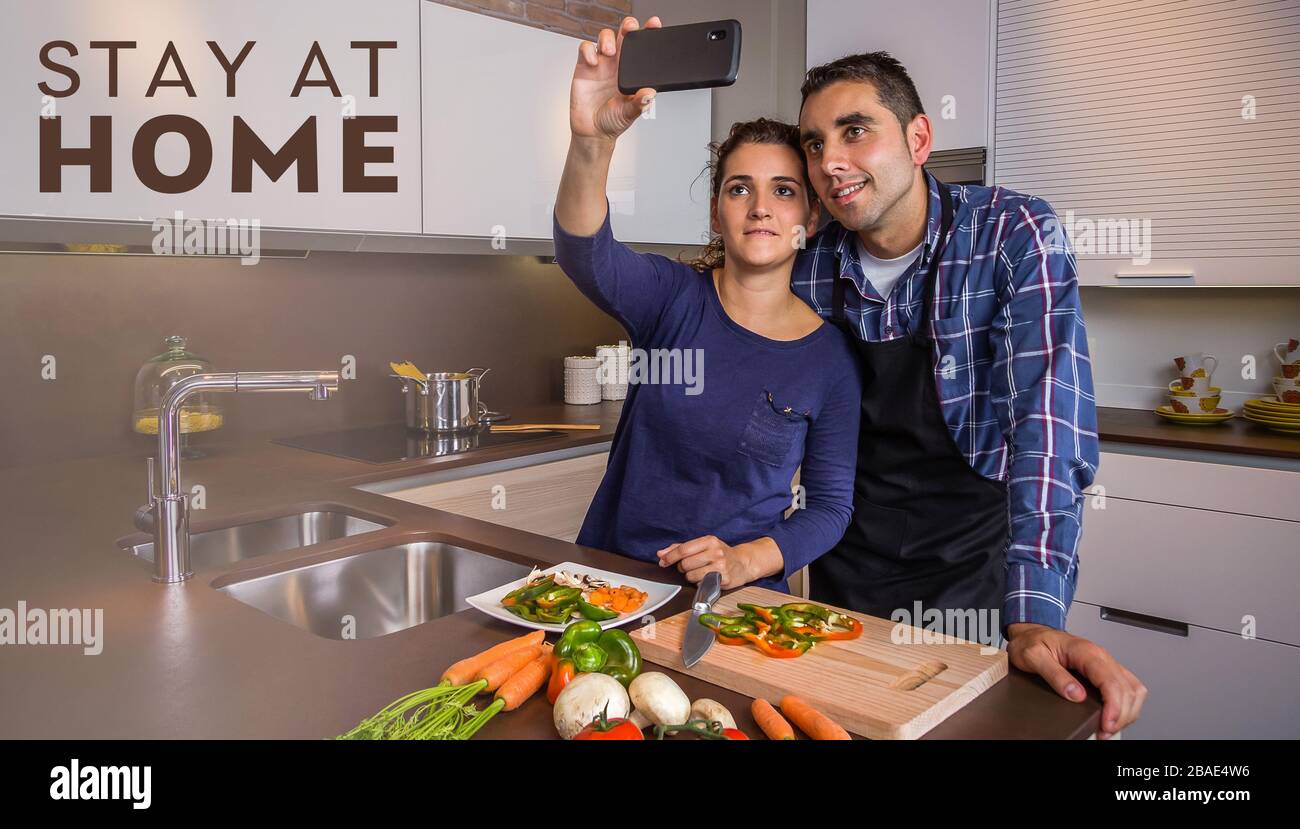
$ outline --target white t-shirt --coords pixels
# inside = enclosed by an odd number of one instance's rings
[[[924,240],[913,249],[899,257],[891,259],[883,259],[876,257],[866,250],[859,236],[856,240],[858,256],[865,276],[882,298],[887,300],[894,285],[900,277],[920,255]]]

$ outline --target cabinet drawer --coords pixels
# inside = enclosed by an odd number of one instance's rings
[[[1192,626],[1183,637],[1101,619],[1099,607],[1078,601],[1071,607],[1067,629],[1104,647],[1147,686],[1149,693],[1139,720],[1122,734],[1127,739],[1272,739],[1300,737],[1300,718],[1296,717],[1295,684],[1300,672],[1300,648],[1259,640],[1244,640],[1238,635]]]
[[[1085,508],[1076,599],[1082,601],[1230,632],[1240,632],[1244,615],[1256,619],[1256,636],[1300,646],[1300,602],[1296,601],[1297,573],[1300,569],[1300,523],[1107,497],[1104,509]]]
[[[1300,491],[1300,472],[1102,452],[1095,484],[1103,486],[1106,496],[1296,521],[1300,521],[1300,508],[1295,495]]]

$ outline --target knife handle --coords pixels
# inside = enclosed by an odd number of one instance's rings
[[[697,591],[695,605],[697,607],[704,606],[701,612],[706,612],[721,595],[721,589],[720,584],[721,574],[715,571],[706,574]]]

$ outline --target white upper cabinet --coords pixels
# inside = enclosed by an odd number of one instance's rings
[[[888,0],[807,0],[807,63],[810,68],[849,54],[885,50],[904,64],[917,87],[924,108],[934,125],[934,151],[981,147],[988,144],[989,124],[990,45],[992,21],[991,0],[929,0],[917,3],[899,3]]]
[[[1150,4],[1123,0],[1064,3],[1054,0],[1001,0],[998,7],[995,135],[992,173],[995,183],[1046,198],[1053,204],[1076,250],[1082,285],[1149,284],[1241,285],[1300,285],[1300,212],[1295,203],[1300,184],[1300,7],[1292,0],[1194,1]]]
[[[509,239],[551,239],[552,211],[569,143],[568,97],[580,41],[576,38],[425,1],[421,7],[422,57],[424,233],[502,239],[509,253]],[[700,175],[707,165],[711,123],[711,91],[695,90],[660,94],[656,99],[652,117],[643,117],[620,138],[613,159],[608,186],[612,231],[623,242],[701,244],[708,239],[708,175]]]
[[[275,0],[134,0],[130,3],[44,0],[7,4],[0,53],[0,97],[8,109],[0,124],[0,215],[152,221],[182,211],[186,218],[256,220],[269,227],[420,233],[419,0]],[[64,148],[66,164],[42,188],[40,136],[47,129],[46,164]],[[234,74],[234,97],[227,95],[227,74],[209,41],[233,64],[247,42],[255,42]],[[99,160],[94,184],[89,166],[76,163],[79,149],[92,147],[92,122],[101,125],[93,139]],[[276,181],[264,169],[282,166],[266,158],[276,152],[285,162]],[[116,55],[116,90],[110,89],[110,56]],[[394,42],[396,48],[367,48],[367,41]],[[245,177],[249,155],[265,154]],[[134,43],[114,50],[102,45],[113,40]],[[71,71],[79,84],[73,94],[61,96],[72,84]],[[306,84],[293,94],[306,65]],[[327,87],[326,65],[338,89]],[[464,75],[456,82],[473,87]]]

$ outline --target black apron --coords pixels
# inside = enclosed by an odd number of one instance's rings
[[[1005,589],[1005,550],[1010,536],[1006,485],[977,474],[959,450],[942,415],[935,384],[934,351],[928,330],[939,259],[953,221],[952,199],[946,186],[939,184],[943,217],[937,244],[928,263],[921,312],[911,334],[893,340],[866,342],[850,329],[844,315],[844,277],[839,276],[839,254],[836,258],[832,321],[846,330],[856,345],[862,369],[863,385],[853,518],[841,542],[810,565],[811,599],[884,618],[901,609],[912,626],[935,629],[916,616],[916,601],[922,610],[1001,611]],[[978,630],[951,630],[952,614],[943,613],[945,631],[975,641]],[[993,632],[987,644],[999,643],[998,624],[980,623]]]

